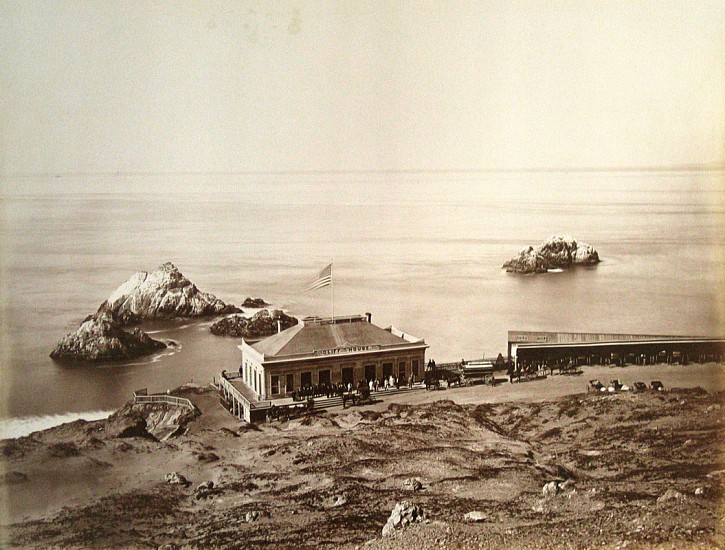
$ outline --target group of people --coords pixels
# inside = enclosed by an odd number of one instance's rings
[[[406,383],[404,376],[395,377],[392,374],[387,377],[383,377],[382,379],[372,379],[368,380],[368,387],[371,392],[377,392],[381,390],[386,391],[393,388],[400,389],[400,387]],[[411,373],[408,377],[407,382],[408,387],[411,388],[416,381],[415,374]]]
[[[355,387],[349,382],[346,384],[339,383],[308,385],[299,388],[291,394],[294,401],[303,401],[310,398],[342,396],[355,390],[359,391],[366,388],[371,392],[387,391],[393,388],[400,389],[401,385],[406,384],[406,381],[404,377],[390,375],[381,379],[360,380]],[[407,378],[407,385],[410,389],[416,382],[415,374],[411,373]]]

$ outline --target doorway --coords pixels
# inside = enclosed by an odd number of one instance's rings
[[[384,378],[389,378],[393,373],[393,363],[384,363],[383,366],[383,374]]]
[[[406,362],[404,361],[399,361],[398,364],[398,378],[402,381],[406,379]]]
[[[301,374],[301,387],[307,387],[312,386],[312,373],[310,372],[304,372],[302,373]]]
[[[376,377],[376,365],[372,364],[370,365],[365,365],[364,369],[365,371],[365,380],[367,381],[374,380]]]

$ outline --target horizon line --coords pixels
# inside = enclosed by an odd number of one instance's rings
[[[159,171],[100,171],[78,172],[36,172],[1,174],[0,178],[16,178],[49,177],[59,178],[92,176],[115,177],[162,176],[229,176],[233,175],[248,176],[366,175],[418,174],[422,175],[469,174],[538,173],[646,172],[710,172],[725,171],[725,164],[687,164],[663,166],[659,165],[627,166],[616,167],[608,166],[557,167],[492,168],[441,168],[419,169],[411,168],[389,169],[338,169],[316,170],[295,169],[285,170],[259,170]]]

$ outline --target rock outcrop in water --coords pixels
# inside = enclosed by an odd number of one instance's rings
[[[149,319],[166,319],[198,317],[241,312],[236,306],[226,304],[212,294],[201,291],[171,263],[167,262],[151,273],[143,271],[137,272],[125,283],[118,288],[99,308],[98,313],[109,313],[121,325],[133,324]]]
[[[600,262],[598,252],[590,245],[576,240],[570,237],[553,236],[536,247],[530,246],[521,250],[517,256],[503,264],[507,272],[522,273],[543,273],[550,269],[558,269],[565,268],[578,264],[591,265]]]
[[[260,339],[277,333],[278,329],[277,321],[280,321],[281,331],[298,324],[298,320],[294,317],[287,315],[281,310],[275,310],[271,313],[267,310],[263,310],[256,313],[252,318],[247,318],[241,315],[233,315],[225,318],[213,324],[210,329],[213,334],[219,335],[248,338],[249,339]]]
[[[133,332],[124,331],[109,313],[102,312],[91,316],[84,320],[76,331],[70,333],[61,340],[50,354],[51,358],[64,361],[85,361],[94,362],[127,360],[146,355],[165,348],[167,344],[153,339],[136,327]]]
[[[261,298],[255,298],[247,297],[242,304],[242,308],[263,308],[271,305],[267,303]]]

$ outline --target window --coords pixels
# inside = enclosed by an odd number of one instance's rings
[[[329,386],[331,382],[331,372],[328,368],[324,370],[320,370],[318,374],[319,382],[320,386],[324,384]]]
[[[277,395],[280,393],[279,380],[280,377],[277,375],[272,375],[271,378],[271,391],[272,395]]]
[[[419,369],[419,360],[412,360],[412,374],[417,378],[421,377],[420,376]]]
[[[286,377],[286,384],[285,393],[288,393],[294,391],[294,378],[293,374],[287,374]]]

